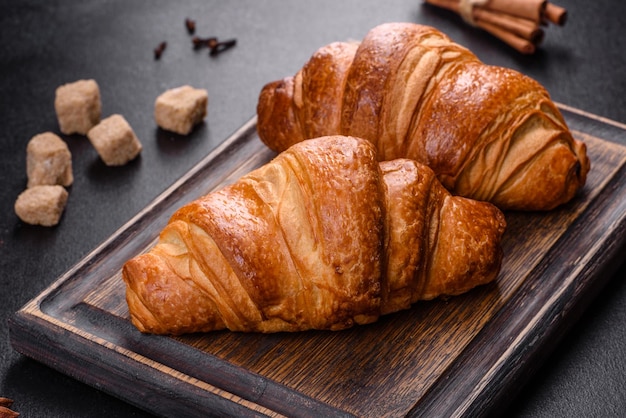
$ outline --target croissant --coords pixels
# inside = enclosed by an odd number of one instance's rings
[[[407,159],[379,163],[373,144],[360,138],[332,136],[304,141],[279,154],[274,160],[242,177],[236,182],[185,205],[174,213],[155,246],[125,263],[121,272],[126,285],[126,298],[132,322],[142,332],[173,335],[224,329],[251,332],[301,331],[310,329],[337,330],[376,321],[380,315],[406,309],[419,300],[459,294],[494,280],[499,271],[502,258],[501,240],[506,224],[502,212],[492,204],[450,195],[428,167]]]
[[[561,114],[545,89],[536,81],[514,70],[484,64],[472,53],[432,27],[408,23],[389,23],[373,28],[361,42],[336,42],[319,49],[295,76],[272,82],[262,88],[257,106],[258,134],[267,147],[279,152],[304,139],[336,134],[362,137],[374,143],[380,159],[409,158],[429,166],[444,186],[454,194],[491,202],[504,210],[550,210],[572,199],[585,182],[590,166],[585,144],[573,138]]]

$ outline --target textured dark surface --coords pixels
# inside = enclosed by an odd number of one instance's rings
[[[249,1],[232,2],[100,1],[67,2],[53,1],[1,1],[0,8],[0,118],[3,128],[0,132],[2,186],[0,204],[0,396],[15,399],[13,408],[25,416],[73,417],[142,416],[147,414],[96,389],[91,388],[15,352],[9,343],[6,319],[97,246],[254,114],[258,94],[264,83],[295,73],[318,47],[335,40],[358,39],[376,24],[391,21],[411,21],[435,26],[475,52],[484,62],[516,68],[546,85],[554,100],[626,124],[626,37],[620,22],[626,11],[626,3],[608,0],[592,2],[576,0],[558,2],[569,10],[568,24],[564,28],[549,27],[543,47],[533,56],[522,56],[492,37],[462,23],[457,17],[415,1]],[[511,416],[548,417],[593,416],[622,416],[626,406],[626,266],[621,267],[559,344],[511,404]],[[63,136],[72,151],[75,181],[61,223],[53,229],[23,225],[13,212],[13,203],[26,184],[25,145],[34,134],[46,131],[59,132],[53,105],[56,86],[82,78],[95,78],[100,85],[104,116],[119,112],[129,121],[144,147],[141,157],[124,167],[106,167],[83,136]],[[164,90],[186,83],[209,90],[209,117],[190,137],[178,137],[158,130],[152,118],[154,99]],[[237,39],[237,46],[214,58],[193,49],[183,23],[186,16],[197,20],[197,34]],[[152,51],[162,40],[169,43],[161,59],[155,62]]]

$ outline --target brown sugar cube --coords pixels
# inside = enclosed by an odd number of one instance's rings
[[[164,92],[156,99],[154,115],[157,125],[163,129],[183,135],[189,134],[195,125],[200,123],[207,116],[208,96],[207,90],[201,89],[196,89],[187,85],[171,89]]]
[[[70,186],[73,182],[72,163],[71,154],[65,142],[58,136],[50,131],[33,136],[27,146],[27,157],[26,161],[28,182],[27,187],[32,187],[38,185],[55,185]]]
[[[99,123],[101,115],[101,104],[99,87],[95,80],[90,79],[88,80],[79,80],[71,83],[65,84],[57,88],[55,100],[55,108],[61,132],[68,135],[77,133],[84,135],[94,126]]]
[[[106,165],[111,166],[116,166],[123,165],[135,158],[142,151],[142,146],[133,130],[124,117],[118,114],[115,114],[103,120],[89,131],[87,135],[90,141]]]
[[[17,215],[23,222],[34,225],[51,226],[58,224],[65,207],[69,193],[60,185],[38,185],[33,187],[28,188],[19,195],[15,203],[14,208]]]

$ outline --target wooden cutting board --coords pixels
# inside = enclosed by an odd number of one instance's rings
[[[153,245],[158,234],[176,208],[213,189],[233,181],[275,156],[258,140],[254,118],[234,134],[121,229],[17,313],[9,321],[11,342],[17,351],[153,413],[164,416],[361,416],[365,417],[404,416],[479,416],[501,409],[596,294],[618,264],[618,252],[625,243],[626,213],[626,146],[626,126],[561,105],[562,110],[575,136],[585,142],[593,165],[586,186],[576,200],[550,213],[506,213],[508,226],[503,242],[505,257],[498,281],[458,297],[415,304],[412,309],[381,318],[377,323],[338,332],[308,332],[267,335],[221,332],[177,337],[142,335],[129,323],[120,271],[123,262]]]

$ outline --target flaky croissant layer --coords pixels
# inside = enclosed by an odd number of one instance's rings
[[[380,315],[408,308],[418,300],[458,294],[493,280],[499,272],[502,256],[500,241],[505,229],[505,221],[501,211],[491,204],[453,196],[439,183],[431,169],[411,160],[401,159],[379,164],[375,147],[368,141],[352,137],[332,136],[304,141],[291,147],[267,164],[243,177],[238,181],[188,204],[176,211],[151,250],[126,262],[121,273],[127,285],[126,297],[132,321],[143,333],[176,334],[224,329],[261,332],[298,331],[310,329],[338,330],[375,321]]]
[[[304,139],[337,134],[361,137],[375,144],[381,161],[408,157],[432,168],[444,186],[455,194],[491,202],[503,209],[526,210],[549,210],[570,200],[584,184],[590,167],[585,144],[573,138],[562,116],[544,88],[536,81],[514,70],[484,64],[472,53],[432,27],[408,23],[387,23],[372,29],[360,43],[336,42],[319,49],[295,76],[269,83],[262,89],[257,107],[259,137],[272,149],[279,152]]]

